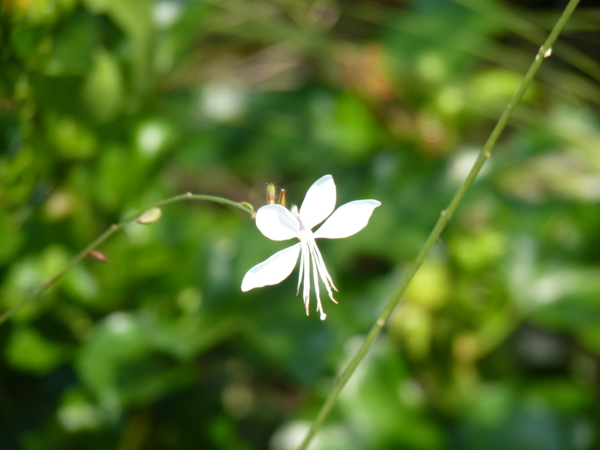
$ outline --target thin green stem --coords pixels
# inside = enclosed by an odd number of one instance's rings
[[[472,168],[448,206],[442,213],[421,250],[408,270],[404,275],[397,290],[390,299],[376,322],[372,327],[363,343],[336,380],[332,389],[316,417],[303,441],[299,446],[297,450],[306,450],[314,437],[319,430],[335,404],[340,393],[372,345],[391,314],[399,302],[409,284],[454,213],[486,161],[490,157],[491,151],[517,105],[530,85],[535,75],[545,58],[550,55],[549,51],[557,38],[561,30],[578,4],[580,0],[570,0],[561,16],[543,45],[539,51],[516,92],[510,101],[478,156]]]
[[[492,20],[513,31],[534,44],[540,42],[544,35],[544,31],[540,28],[506,6],[499,3],[496,8],[490,8],[489,5],[478,0],[453,0],[456,2],[484,16],[489,20]],[[561,42],[559,47],[562,49],[560,56],[564,60],[596,80],[600,82],[600,64],[595,60],[579,50],[565,42]]]
[[[13,307],[3,313],[0,317],[0,325],[35,298],[40,295],[53,285],[69,271],[74,266],[105,241],[111,236],[128,224],[137,219],[153,208],[157,208],[172,203],[188,200],[198,200],[214,202],[233,207],[241,210],[251,215],[255,215],[253,209],[245,204],[232,201],[224,198],[207,195],[196,195],[188,193],[163,200],[141,211],[131,214],[117,224],[112,225],[94,241],[73,258],[56,274],[51,278],[47,280]]]

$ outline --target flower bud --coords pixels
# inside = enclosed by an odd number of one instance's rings
[[[278,204],[283,205],[281,206],[287,207],[286,196],[286,190],[284,189],[280,189]]]
[[[274,184],[270,182],[267,186],[267,204],[272,204],[276,203],[276,189]]]
[[[153,207],[147,211],[136,220],[137,223],[142,224],[150,224],[155,222],[159,220],[162,215],[162,211],[157,207]]]
[[[93,250],[88,253],[88,257],[95,260],[100,262],[107,263],[109,262],[107,257],[101,252],[96,250]]]

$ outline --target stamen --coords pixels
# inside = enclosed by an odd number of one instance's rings
[[[314,239],[315,238],[312,238],[312,242],[314,246],[316,249],[316,254],[318,258],[318,263],[319,267],[323,270],[323,272],[325,275],[331,286],[335,291],[339,292],[326,268],[323,258]]]
[[[316,264],[316,268],[318,269],[319,275],[325,286],[327,290],[329,296],[332,301],[337,304],[338,303],[333,296],[331,289],[332,287],[337,291],[326,268],[319,250],[312,236],[309,242],[309,247],[313,260]]]
[[[305,254],[304,245],[301,245],[301,254],[300,259],[299,276],[297,290],[296,296],[297,294],[298,296],[300,289],[300,287],[302,283],[303,276],[304,262]]]
[[[304,303],[307,315],[309,315],[310,286],[310,256],[307,252],[307,244],[302,240],[302,249],[303,253],[306,252],[304,256],[304,271],[303,269],[304,278],[303,295]]]
[[[310,288],[310,271],[312,263],[313,278],[317,300],[317,310],[320,314],[320,319],[325,321],[326,315],[324,312],[320,298],[319,277],[325,286],[330,298],[334,303],[338,303],[333,296],[332,288],[338,291],[332,280],[330,275],[326,268],[322,256],[310,231],[304,232],[304,228],[298,213],[297,207],[292,207],[291,211],[298,219],[301,232],[299,238],[301,242],[301,253],[299,274],[297,290],[297,296],[299,293],[301,284],[304,284],[303,289],[303,299],[306,312],[309,316]]]
[[[325,321],[326,315],[323,310],[322,304],[320,298],[320,290],[318,282],[318,278],[316,262],[314,258],[312,260],[313,275],[315,290],[317,301],[317,310],[320,314],[320,319]]]

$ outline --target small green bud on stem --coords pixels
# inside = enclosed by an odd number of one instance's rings
[[[147,211],[135,221],[140,224],[150,224],[155,222],[159,220],[162,215],[162,211],[157,207],[153,207]]]

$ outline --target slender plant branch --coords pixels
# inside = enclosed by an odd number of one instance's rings
[[[535,44],[539,42],[543,39],[544,33],[543,29],[519,15],[518,13],[500,4],[497,9],[490,9],[485,3],[478,0],[454,0],[455,2],[476,12],[506,27],[516,34],[520,35],[527,40]],[[560,42],[560,49],[562,47],[561,58],[570,64],[600,82],[600,64],[595,60],[579,50],[565,42]]]
[[[195,195],[191,193],[187,193],[163,200],[153,205],[148,208],[130,215],[120,222],[112,225],[94,241],[73,258],[56,274],[41,285],[20,301],[13,307],[3,313],[0,317],[0,325],[38,296],[44,292],[53,285],[69,271],[74,266],[115,233],[133,221],[141,217],[151,209],[160,207],[172,203],[188,200],[198,200],[214,202],[233,207],[241,210],[253,216],[255,212],[247,203],[240,203],[223,198],[209,195]]]
[[[398,288],[386,305],[383,311],[369,332],[364,342],[336,380],[332,389],[312,424],[304,439],[299,446],[297,450],[306,450],[332,409],[340,393],[376,339],[391,314],[399,302],[409,284],[454,213],[486,161],[490,157],[492,149],[519,102],[530,85],[543,60],[551,54],[551,49],[560,32],[578,4],[580,0],[570,0],[555,26],[539,51],[516,92],[510,101],[478,156],[473,166],[448,206],[441,214],[431,233],[414,261],[403,277]]]

